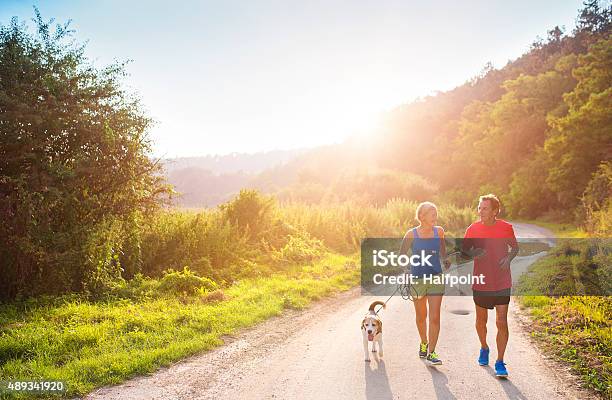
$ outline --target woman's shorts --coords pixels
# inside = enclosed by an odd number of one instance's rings
[[[441,273],[436,275],[432,275],[432,280],[426,280],[422,277],[414,279],[415,283],[411,283],[410,292],[413,298],[417,299],[421,298],[425,296],[439,296],[444,295],[445,289],[444,283],[433,283],[436,281],[443,282]]]
[[[479,306],[485,308],[490,309],[494,309],[496,305],[507,305],[510,301],[510,297],[511,289],[510,288],[497,291],[478,291],[474,290],[473,295],[474,303]]]

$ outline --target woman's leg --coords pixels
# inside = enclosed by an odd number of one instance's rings
[[[427,296],[422,297],[413,301],[415,309],[416,323],[419,335],[421,339],[421,343],[427,343],[427,328],[426,324],[427,316]]]
[[[429,309],[429,351],[432,352],[435,350],[439,334],[440,328],[440,316],[441,304],[443,296],[441,295],[429,295],[425,297],[428,299]]]

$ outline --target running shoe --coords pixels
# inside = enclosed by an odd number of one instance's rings
[[[485,348],[481,348],[480,351],[480,355],[478,359],[478,364],[482,366],[488,365],[489,363],[489,348],[483,349]]]
[[[499,360],[495,362],[495,375],[498,377],[504,377],[502,378],[508,377],[508,372],[505,366],[506,365],[503,361]]]
[[[419,353],[419,357],[422,358],[426,358],[428,353],[428,344],[426,343],[422,343],[420,344]]]
[[[429,353],[426,359],[429,364],[432,365],[441,365],[442,363],[435,351],[430,353]]]

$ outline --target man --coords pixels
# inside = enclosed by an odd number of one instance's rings
[[[465,253],[475,256],[473,276],[484,275],[483,282],[477,282],[472,286],[476,312],[476,329],[481,346],[478,364],[484,366],[489,364],[489,347],[486,340],[487,328],[488,310],[496,309],[496,318],[497,334],[496,338],[497,350],[497,359],[495,363],[495,372],[497,377],[507,377],[508,373],[503,360],[509,336],[507,318],[512,282],[510,264],[513,258],[517,255],[519,250],[516,238],[511,224],[497,217],[500,211],[500,203],[498,198],[492,194],[480,196],[478,208],[480,220],[470,225],[466,231],[462,247]]]

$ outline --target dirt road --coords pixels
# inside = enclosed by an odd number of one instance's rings
[[[395,296],[381,313],[384,324],[384,360],[375,356],[370,363],[364,362],[360,322],[373,298],[360,296],[360,290],[356,289],[333,298],[319,302],[305,312],[289,312],[227,340],[223,347],[189,359],[149,376],[136,378],[121,385],[103,388],[89,395],[87,399],[418,399],[557,399],[582,398],[586,395],[576,389],[576,384],[565,370],[561,370],[537,350],[521,326],[521,318],[515,304],[511,304],[510,339],[505,359],[511,377],[507,380],[496,379],[492,367],[479,367],[476,362],[479,344],[474,327],[474,305],[471,297],[446,296],[442,302],[441,332],[437,351],[445,364],[437,367],[429,367],[416,355],[419,342],[412,303]],[[514,224],[517,237],[553,236],[549,231],[527,224]],[[491,311],[488,332],[492,361],[495,356],[495,316]],[[537,255],[512,261],[512,271],[524,271]]]

